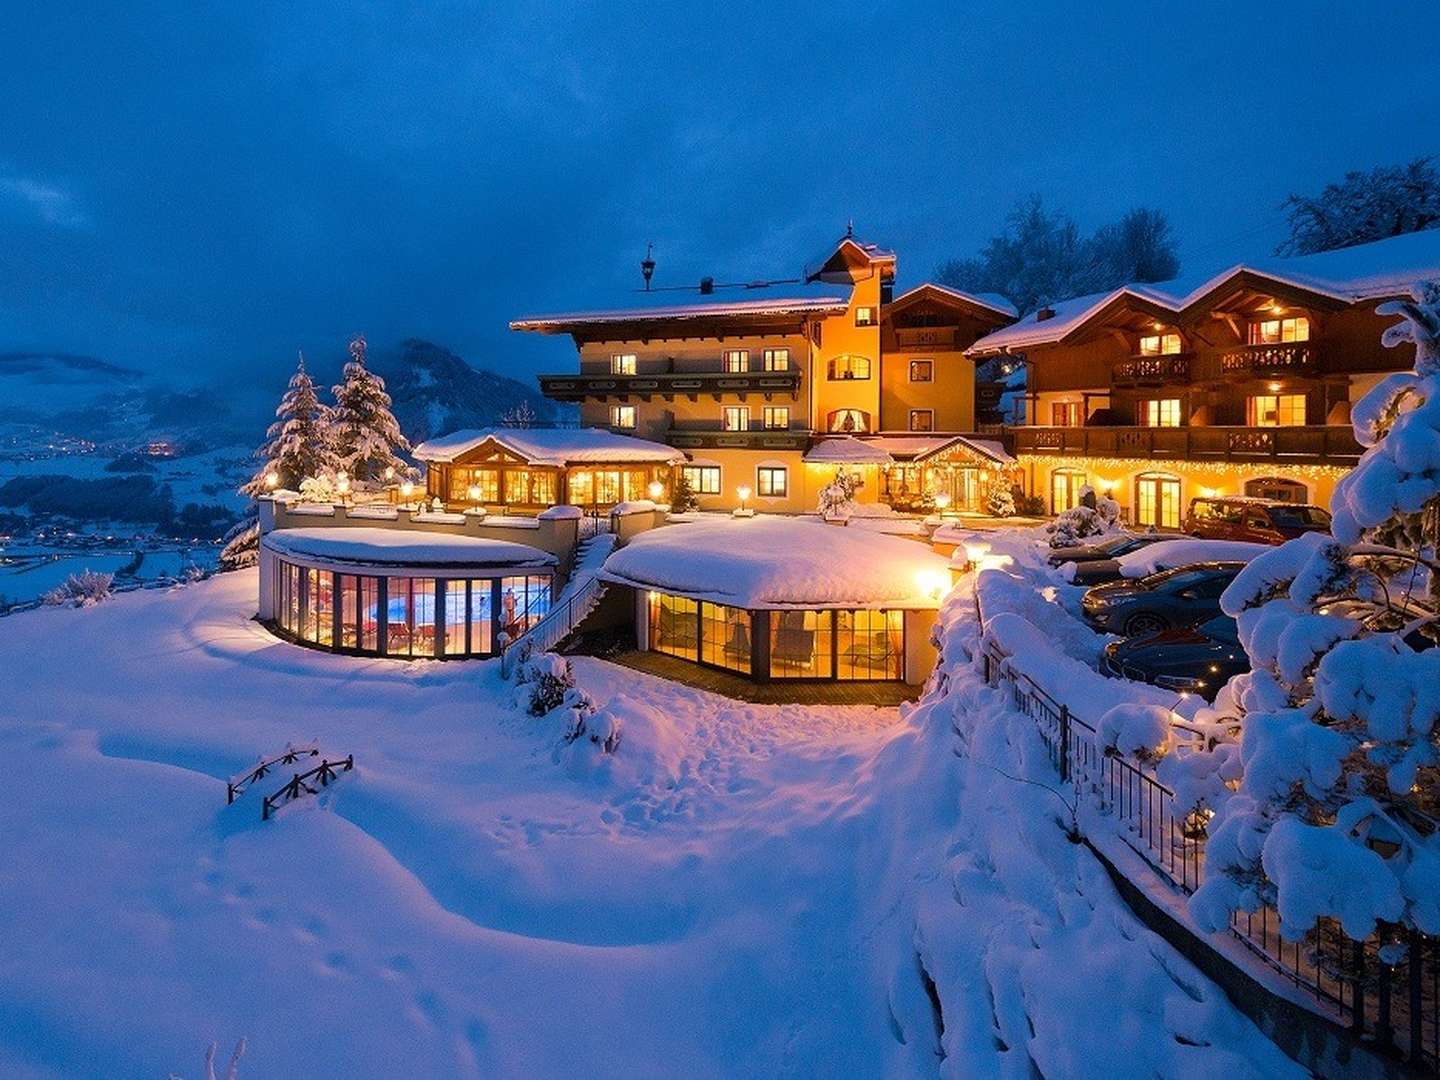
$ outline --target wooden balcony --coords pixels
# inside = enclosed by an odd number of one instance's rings
[[[1261,377],[1291,373],[1306,374],[1314,371],[1316,364],[1316,352],[1311,342],[1297,342],[1246,346],[1220,354],[1220,370],[1226,374]]]
[[[682,428],[673,427],[661,433],[660,438],[669,445],[684,450],[703,449],[805,450],[812,435],[808,430],[778,429],[722,430],[718,427],[687,426]]]
[[[1179,354],[1134,356],[1118,361],[1112,366],[1111,386],[1138,386],[1145,385],[1156,386],[1188,383],[1190,379],[1191,355],[1187,353]]]
[[[760,394],[767,400],[777,394],[798,397],[802,374],[797,370],[766,372],[674,372],[636,375],[592,374],[539,375],[542,393],[553,400],[567,402],[614,399],[627,400],[633,396],[647,401],[654,396],[670,399],[680,395],[696,401],[704,393],[719,399],[726,394],[739,395],[742,399],[749,394]]]
[[[1069,457],[1128,458],[1164,461],[1227,461],[1354,466],[1362,451],[1349,426],[1310,425],[1289,427],[1227,427],[1223,426],[1145,427],[1012,427],[1016,453]]]

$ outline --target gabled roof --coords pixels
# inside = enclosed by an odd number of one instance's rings
[[[413,450],[415,458],[428,462],[450,463],[489,442],[525,460],[527,464],[561,466],[576,464],[626,463],[640,462],[675,463],[685,460],[681,452],[663,444],[594,428],[489,428],[462,430],[423,442]]]
[[[1049,306],[1054,315],[1040,320],[1035,312],[976,341],[966,353],[981,356],[1059,342],[1111,310],[1109,306],[1125,298],[1152,305],[1158,316],[1181,317],[1202,309],[1240,283],[1268,284],[1306,295],[1334,307],[1403,295],[1419,280],[1440,279],[1440,228],[1342,249],[1291,258],[1264,257],[1240,263],[1197,281],[1184,279],[1152,285],[1128,285],[1106,293],[1073,298]]]
[[[817,257],[807,261],[804,267],[804,276],[807,283],[818,280],[834,283],[848,282],[850,267],[882,263],[893,267],[896,261],[896,253],[872,243],[861,242],[848,233],[836,244]]]
[[[774,316],[842,313],[848,308],[848,299],[829,296],[813,296],[709,303],[591,311],[527,317],[511,321],[508,327],[514,331],[532,331],[544,333],[566,333],[592,326],[618,323],[702,320],[720,317]]]
[[[936,283],[926,282],[912,288],[892,300],[886,307],[887,312],[893,313],[926,299],[933,299],[941,302],[972,309],[978,308],[988,315],[998,315],[1008,319],[1015,319],[1019,314],[1015,306],[1003,297],[993,293],[975,294],[969,293]]]
[[[958,448],[1002,466],[1014,465],[1015,459],[1005,451],[1001,442],[956,434],[882,434],[864,437],[864,442],[884,450],[894,461],[921,463],[943,452]]]

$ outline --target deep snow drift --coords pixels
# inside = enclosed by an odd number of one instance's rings
[[[1290,1066],[1214,989],[1128,914],[1093,861],[1063,839],[1051,795],[992,769],[1039,775],[1039,745],[956,660],[970,599],[951,605],[950,683],[912,711],[743,705],[584,659],[575,664],[581,686],[622,717],[623,742],[613,757],[557,752],[557,727],[517,711],[494,663],[399,662],[330,656],[279,642],[251,621],[256,580],[249,570],[169,593],[127,595],[86,610],[41,610],[0,623],[0,735],[9,789],[1,805],[0,1073],[23,1076],[195,1076],[206,1044],[248,1038],[243,1076],[1033,1075],[1277,1075]],[[227,809],[224,780],[264,753],[310,737],[358,763],[334,788],[262,825],[255,791]],[[922,982],[917,952],[935,978],[946,1024],[941,1038]]]

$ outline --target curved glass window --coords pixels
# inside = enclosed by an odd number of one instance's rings
[[[546,574],[488,578],[407,577],[353,574],[300,566],[276,559],[273,628],[298,641],[338,651],[411,658],[445,658],[494,655],[498,635],[503,629],[513,639],[539,622],[550,610],[553,576]]]

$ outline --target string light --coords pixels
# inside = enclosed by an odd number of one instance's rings
[[[1267,475],[1304,477],[1310,479],[1339,479],[1348,474],[1353,467],[1313,464],[1307,465],[1261,460],[1251,462],[1209,461],[1186,459],[1164,459],[1096,457],[1045,455],[1022,452],[1017,456],[1022,464],[1034,463],[1039,465],[1076,468],[1082,467],[1115,469],[1125,471],[1136,469],[1152,470],[1164,467],[1171,467],[1178,471],[1200,471],[1232,476],[1238,476],[1260,472]]]

